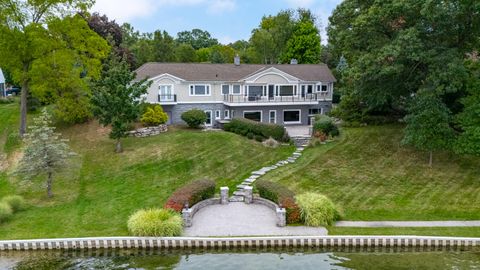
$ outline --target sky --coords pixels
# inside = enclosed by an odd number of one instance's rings
[[[174,37],[178,32],[198,28],[209,32],[223,44],[227,44],[241,39],[248,40],[251,34],[252,29],[257,28],[263,15],[275,15],[281,10],[292,8],[295,9],[299,7],[308,8],[319,18],[322,40],[325,45],[327,38],[325,28],[328,24],[328,18],[336,6],[342,0],[133,0],[98,0],[91,10],[104,14],[120,23],[128,22],[137,30],[141,32],[152,32],[156,30],[165,30]]]

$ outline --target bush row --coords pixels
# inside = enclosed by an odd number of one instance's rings
[[[17,212],[25,209],[27,205],[23,197],[16,195],[10,195],[12,196],[7,196],[0,200],[0,222],[2,222],[6,220],[12,216],[13,214]]]
[[[261,197],[267,199],[276,203],[285,208],[287,216],[286,218],[288,224],[298,223],[302,222],[300,209],[295,200],[295,196],[294,192],[284,186],[277,183],[272,182],[264,180],[258,180],[255,185]]]
[[[248,119],[240,118],[235,118],[228,123],[224,125],[224,130],[238,134],[258,141],[262,141],[269,138],[272,138],[278,141],[286,142],[290,141],[288,135],[283,126],[275,124],[270,124],[253,121]]]
[[[200,180],[194,181],[182,187],[177,190],[170,196],[165,205],[164,208],[171,209],[178,212],[181,212],[187,202],[190,207],[203,200],[213,197],[215,192],[215,182],[211,180],[206,179],[204,180]]]

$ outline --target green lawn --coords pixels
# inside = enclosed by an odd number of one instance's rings
[[[47,200],[44,188],[38,184],[27,186],[20,185],[15,179],[4,172],[0,173],[0,196],[15,192],[24,195],[31,204],[29,209],[14,215],[12,219],[0,225],[0,239],[38,238],[45,237],[109,236],[118,235],[127,235],[126,222],[130,214],[139,208],[152,207],[162,207],[167,198],[175,189],[189,181],[202,178],[209,178],[217,181],[218,186],[228,185],[232,189],[244,179],[250,172],[289,156],[293,151],[293,147],[287,146],[275,149],[267,148],[256,142],[231,133],[221,132],[207,132],[177,129],[161,135],[147,138],[127,138],[124,145],[125,153],[115,155],[113,141],[108,139],[108,131],[94,123],[90,123],[60,130],[71,142],[72,149],[80,155],[74,160],[72,169],[62,173],[54,184],[55,198]],[[17,114],[16,106],[9,106],[0,105],[0,115]]]
[[[299,193],[310,191],[322,193],[328,196],[342,209],[344,220],[480,220],[480,157],[465,157],[444,153],[435,155],[433,169],[427,166],[428,155],[403,147],[400,143],[402,137],[401,126],[392,125],[342,129],[343,135],[338,141],[306,150],[297,163],[282,168],[265,176],[264,179],[281,182]],[[480,231],[476,230],[478,236]]]

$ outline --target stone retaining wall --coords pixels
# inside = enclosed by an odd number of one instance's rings
[[[148,127],[142,128],[127,132],[128,134],[128,136],[139,137],[145,137],[157,135],[168,131],[168,126],[165,124],[161,124],[163,125]]]
[[[174,237],[157,238],[155,237],[106,237],[84,238],[50,239],[26,240],[16,240],[0,241],[0,251],[11,250],[67,250],[88,249],[111,248],[164,248],[168,249],[173,248],[227,248],[260,247],[388,247],[440,247],[455,248],[480,247],[480,238],[444,237],[414,236],[283,236],[281,237],[240,237],[218,238]]]

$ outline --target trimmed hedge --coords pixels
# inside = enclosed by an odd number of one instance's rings
[[[168,237],[181,235],[183,228],[183,222],[181,216],[176,212],[172,210],[168,209],[149,209],[145,210],[140,210],[131,215],[127,223],[127,226],[130,233],[136,236],[150,236],[163,237],[168,236]]]
[[[300,209],[295,200],[295,195],[293,191],[284,186],[277,183],[264,180],[258,180],[255,185],[259,193],[260,197],[267,199],[276,203],[280,205],[286,209],[286,218],[288,224],[298,223],[302,222]]]
[[[12,216],[13,212],[12,208],[11,207],[8,203],[2,201],[1,203],[0,201],[0,223],[7,220],[8,219]]]
[[[13,212],[17,212],[23,210],[28,206],[22,196],[16,195],[11,195],[2,198],[1,202],[7,203],[11,208],[11,209]]]
[[[205,112],[201,110],[197,109],[192,109],[181,114],[181,119],[185,122],[186,122],[189,127],[194,128],[199,128],[201,124],[202,126],[207,120],[207,116]]]
[[[200,180],[194,181],[176,190],[169,198],[165,204],[163,208],[171,209],[178,212],[181,212],[187,202],[190,207],[197,203],[203,200],[214,197],[216,183],[211,180],[206,179],[204,180]]]
[[[272,138],[278,141],[284,142],[288,142],[290,140],[286,131],[284,127],[277,124],[263,123],[243,118],[234,118],[228,123],[224,125],[224,130],[238,134],[258,141],[262,141],[269,138]]]
[[[307,226],[329,226],[333,224],[340,216],[333,202],[327,197],[321,194],[313,193],[309,192],[309,193],[302,194],[296,197],[299,207],[300,205],[302,218]]]

